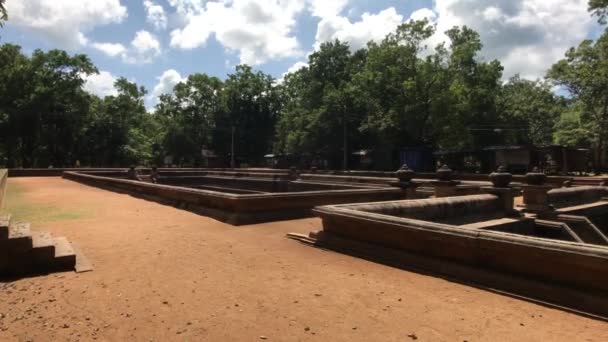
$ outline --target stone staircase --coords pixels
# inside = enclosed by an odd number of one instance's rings
[[[50,233],[39,231],[31,231],[29,223],[23,223],[11,222],[10,215],[4,215],[0,217],[0,276],[5,276],[31,274],[74,270],[76,265],[76,254],[70,242],[64,237],[52,237]]]

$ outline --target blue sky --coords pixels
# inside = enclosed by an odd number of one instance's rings
[[[596,36],[601,31],[587,12],[587,0],[380,0],[374,1],[352,0],[43,0],[8,0],[9,21],[1,33],[1,41],[19,44],[27,54],[38,48],[45,50],[56,48],[89,55],[101,73],[88,79],[87,90],[102,96],[113,93],[112,81],[121,75],[146,87],[150,93],[146,105],[153,106],[158,95],[171,91],[174,84],[193,73],[200,72],[224,78],[240,63],[252,64],[256,68],[279,78],[286,72],[301,66],[321,42],[337,38],[348,41],[356,49],[370,40],[378,40],[401,23],[413,18],[428,18],[437,25],[437,34],[428,42],[431,46],[447,40],[443,32],[455,25],[469,25],[480,32],[484,43],[483,59],[499,58],[505,67],[505,78],[518,73],[527,78],[542,77],[549,66],[560,58],[568,47],[578,44],[584,38]]]

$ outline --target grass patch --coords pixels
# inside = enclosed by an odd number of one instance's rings
[[[3,213],[10,213],[12,222],[22,221],[31,222],[46,222],[72,220],[82,219],[91,216],[91,212],[82,208],[59,208],[55,206],[44,204],[37,204],[27,200],[25,195],[27,191],[21,186],[17,184],[8,182],[5,195]]]

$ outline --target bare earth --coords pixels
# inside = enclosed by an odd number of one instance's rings
[[[94,339],[105,341],[256,341],[263,340],[286,341],[570,341],[608,341],[608,323],[595,320],[440,279],[397,269],[336,253],[312,248],[285,238],[287,232],[307,232],[320,226],[320,220],[309,219],[248,226],[236,228],[186,211],[56,178],[20,178],[9,180],[8,210],[14,209],[23,220],[30,220],[34,229],[51,231],[55,236],[65,236],[79,245],[96,268],[93,272],[78,274],[72,272],[22,279],[0,285],[0,341],[89,341]]]

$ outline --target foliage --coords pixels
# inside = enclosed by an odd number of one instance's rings
[[[509,134],[509,144],[520,144],[549,145],[553,142],[554,127],[560,116],[565,110],[565,101],[554,94],[549,83],[540,80],[534,81],[522,79],[517,75],[504,85],[497,99],[498,112],[504,125],[504,131]]]
[[[606,53],[608,49],[608,31],[604,33],[597,41],[585,40],[578,47],[569,49],[566,53],[565,58],[554,64],[548,73],[548,77],[557,85],[568,90],[572,97],[580,103],[581,111],[580,118],[588,122],[587,128],[592,134],[596,151],[596,165],[602,164],[605,159],[605,148],[608,137],[608,57]]]
[[[8,14],[5,5],[6,0],[0,0],[0,27],[3,27],[4,21],[8,20]]]
[[[608,122],[608,38],[606,33],[596,41],[584,41],[579,47],[570,49],[563,60],[555,64],[548,73],[548,81],[521,79],[518,75],[503,83],[501,62],[481,59],[482,44],[478,33],[467,27],[455,27],[445,32],[450,42],[432,46],[427,45],[436,28],[426,20],[405,22],[380,42],[371,42],[364,48],[354,52],[347,43],[338,40],[324,43],[308,57],[307,66],[286,75],[279,81],[246,65],[240,65],[224,80],[204,74],[193,74],[175,86],[172,93],[161,95],[155,108],[149,112],[144,106],[147,90],[123,78],[116,80],[116,95],[100,98],[83,90],[85,76],[98,72],[88,57],[55,50],[45,52],[37,50],[30,56],[23,54],[19,46],[8,44],[0,46],[0,164],[19,167],[73,166],[78,162],[84,166],[160,165],[169,154],[175,163],[184,166],[207,166],[202,150],[211,150],[228,166],[233,148],[236,162],[261,165],[265,154],[272,152],[291,155],[312,162],[327,161],[331,168],[348,167],[351,153],[361,149],[373,149],[377,168],[396,168],[398,151],[409,146],[448,150],[476,149],[495,144],[526,144],[547,145],[553,143],[594,148],[604,155]],[[590,9],[604,19],[604,1],[590,1]]]
[[[202,157],[201,152],[202,147],[209,147],[212,142],[212,135],[215,128],[215,122],[223,111],[222,93],[223,82],[217,78],[201,74],[194,74],[189,76],[187,80],[176,85],[173,94],[162,95],[156,109],[156,114],[163,130],[160,143],[161,149],[164,155],[171,155],[176,162],[192,165],[200,165]]]
[[[246,162],[261,163],[264,155],[271,150],[276,119],[280,110],[277,91],[273,85],[274,79],[270,76],[258,71],[254,72],[250,66],[244,65],[238,65],[234,74],[230,74],[224,83],[223,92],[223,102],[224,110],[220,112],[216,122],[215,131],[212,148],[222,156],[229,156],[231,152],[231,137],[233,126],[235,137],[235,155]]]
[[[585,118],[584,105],[580,102],[573,102],[562,114],[555,126],[555,143],[567,146],[574,146],[590,148],[593,147],[594,136],[593,121]]]
[[[82,89],[84,82],[83,77],[98,71],[84,54],[71,56],[64,51],[54,50],[47,52],[36,50],[30,58],[23,55],[18,46],[7,44],[0,47],[0,110],[2,121],[0,125],[8,166],[64,165],[74,163],[82,135],[82,128],[87,121],[92,97]]]
[[[589,0],[589,10],[594,16],[598,17],[598,22],[602,24],[606,24],[606,18],[608,14],[608,0]]]

